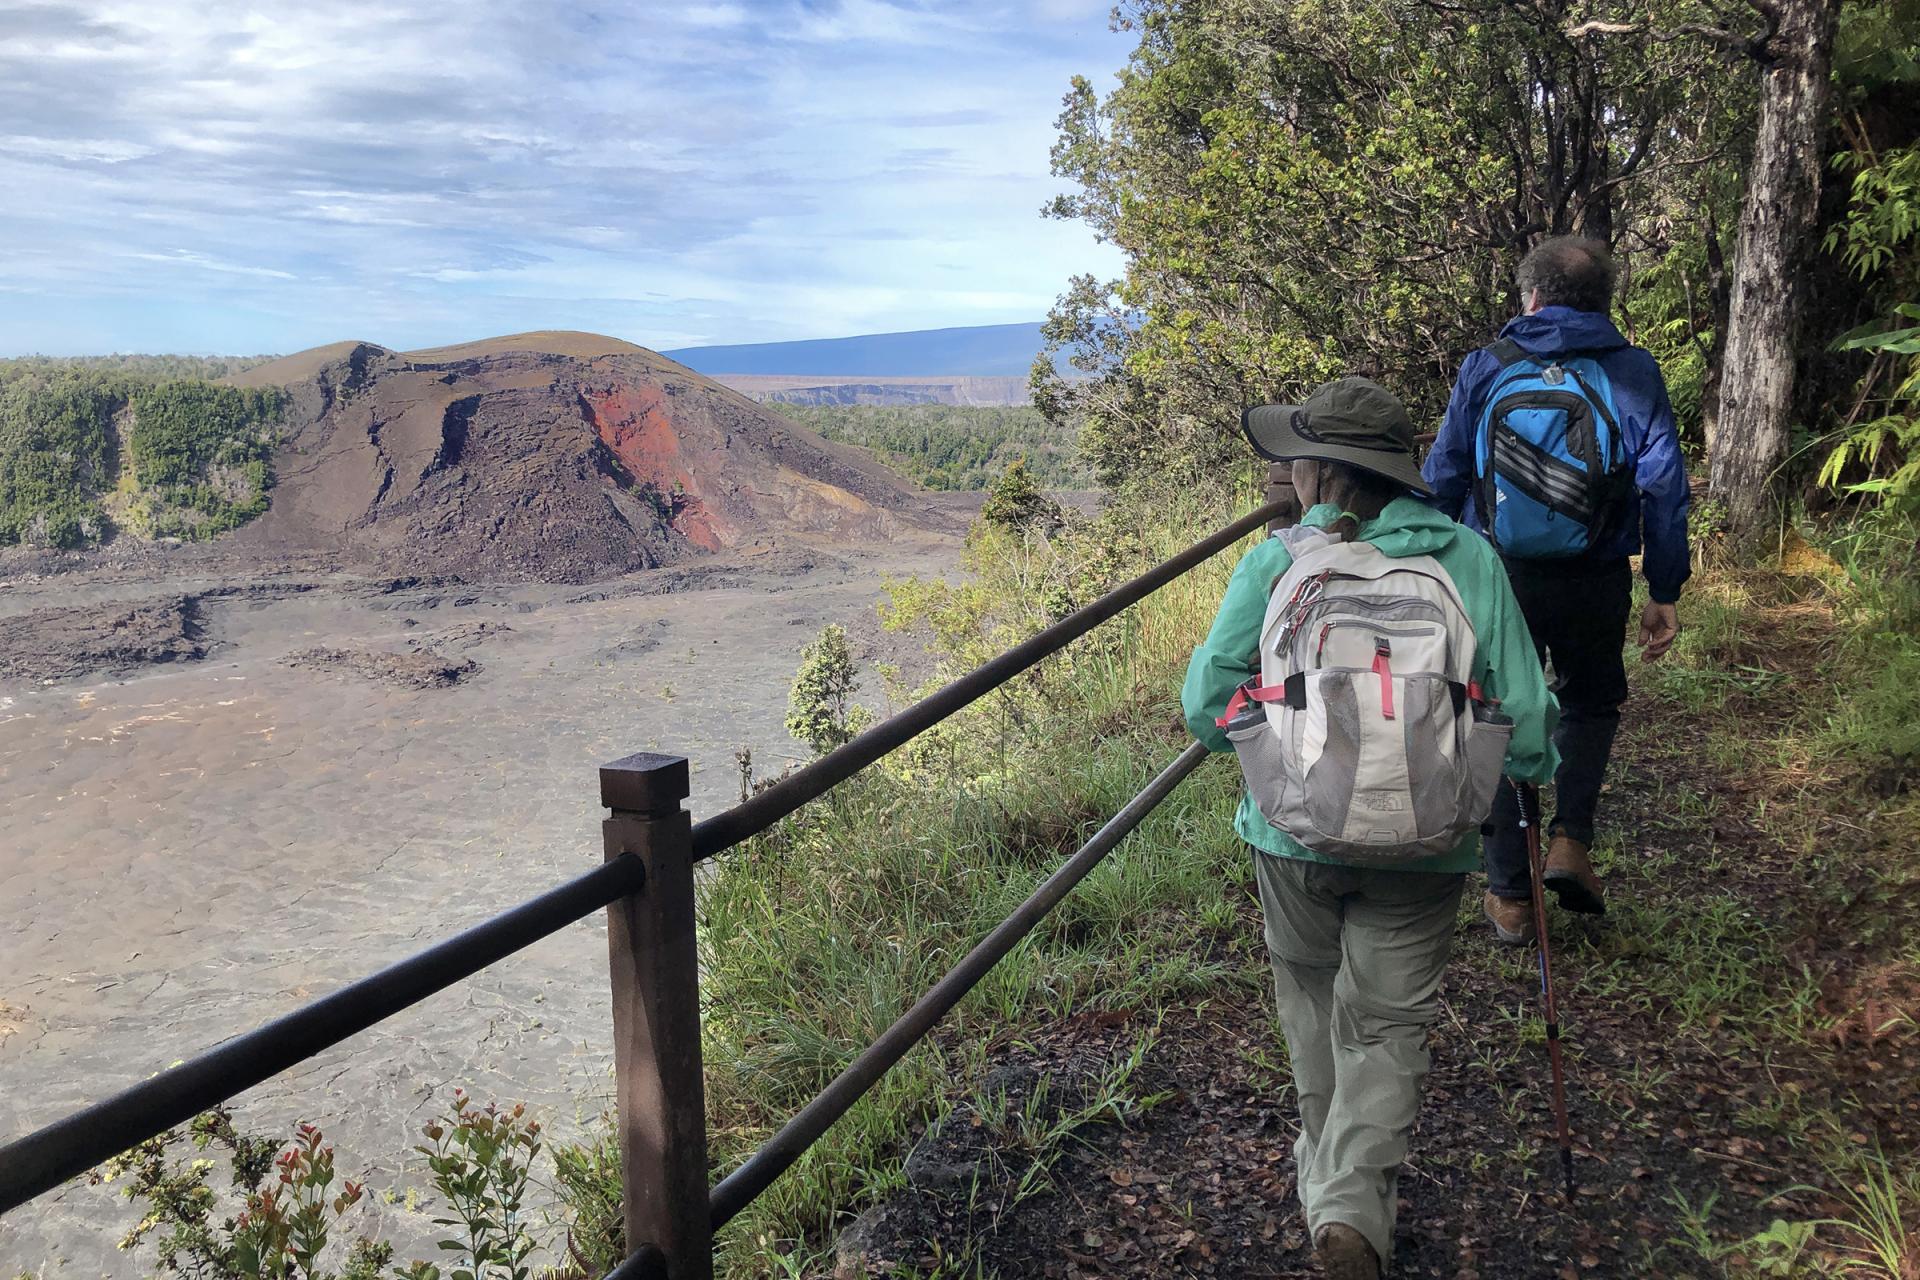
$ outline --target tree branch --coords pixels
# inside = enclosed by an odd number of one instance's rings
[[[1668,29],[1655,28],[1646,23],[1629,23],[1591,20],[1566,29],[1564,34],[1571,39],[1610,36],[1644,34],[1656,42],[1669,43],[1688,37],[1697,38],[1717,47],[1763,63],[1775,61],[1768,46],[1778,27],[1777,9],[1767,0],[1767,6],[1761,10],[1769,19],[1768,32],[1756,37],[1749,37],[1727,29],[1696,23],[1684,23]],[[1750,0],[1759,8],[1762,0]]]

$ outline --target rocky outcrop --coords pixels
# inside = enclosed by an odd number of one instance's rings
[[[49,681],[102,671],[128,670],[156,663],[193,661],[205,656],[206,648],[201,639],[196,596],[172,596],[154,601],[47,609],[0,619],[0,680]]]
[[[540,333],[404,354],[365,343],[336,344],[248,370],[235,381],[287,387],[289,402],[271,510],[233,540],[279,553],[322,552],[396,572],[425,571],[469,577],[593,580],[803,533],[870,538],[933,519],[920,492],[858,450],[834,445],[741,395],[642,348],[593,334]]]

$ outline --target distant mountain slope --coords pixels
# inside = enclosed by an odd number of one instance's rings
[[[1031,401],[1029,376],[918,375],[904,378],[879,375],[789,375],[742,373],[712,374],[714,380],[757,401],[789,405],[920,405],[1025,406]]]
[[[848,375],[907,377],[930,374],[987,377],[1026,377],[1043,344],[1040,323],[963,327],[788,342],[699,347],[667,351],[660,353],[705,374]]]

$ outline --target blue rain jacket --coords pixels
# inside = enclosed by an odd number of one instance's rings
[[[1657,362],[1647,350],[1630,345],[1607,315],[1555,305],[1511,320],[1501,332],[1531,354],[1549,357],[1573,352],[1597,357],[1611,383],[1625,447],[1635,473],[1634,509],[1610,544],[1591,553],[1598,558],[1622,558],[1644,552],[1643,569],[1653,601],[1674,603],[1691,572],[1687,531],[1689,488],[1667,390]],[[1461,366],[1440,432],[1422,468],[1439,510],[1477,530],[1481,528],[1471,495],[1474,479],[1475,436],[1487,389],[1500,372],[1497,359],[1484,349],[1472,353]]]

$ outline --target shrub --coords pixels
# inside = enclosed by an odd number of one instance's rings
[[[801,663],[792,685],[785,727],[792,736],[809,745],[816,755],[824,754],[852,739],[864,715],[850,700],[858,679],[845,628],[837,624],[828,624],[802,652]]]
[[[982,509],[982,519],[990,525],[1016,531],[1048,532],[1060,528],[1064,521],[1060,507],[1044,494],[1028,472],[1026,461],[1023,455],[1013,461],[993,487]]]
[[[241,1134],[224,1106],[194,1118],[184,1135],[171,1130],[110,1160],[89,1178],[96,1183],[126,1178],[121,1194],[143,1207],[142,1217],[119,1244],[128,1251],[154,1236],[161,1272],[211,1280],[438,1280],[444,1275],[439,1265],[419,1260],[391,1270],[393,1246],[360,1236],[341,1252],[335,1231],[366,1193],[363,1183],[342,1179],[336,1192],[336,1155],[317,1127],[300,1123],[290,1143]],[[439,1247],[457,1256],[447,1280],[529,1280],[527,1260],[535,1247],[523,1205],[534,1162],[542,1150],[541,1127],[520,1104],[509,1110],[476,1106],[458,1089],[446,1113],[423,1127],[426,1143],[414,1148],[425,1156],[444,1209],[434,1223],[455,1230]],[[229,1184],[240,1200],[239,1212],[223,1216],[221,1194],[208,1182],[217,1162],[203,1156],[183,1161],[171,1154],[182,1140],[196,1152],[221,1151],[229,1164]]]

